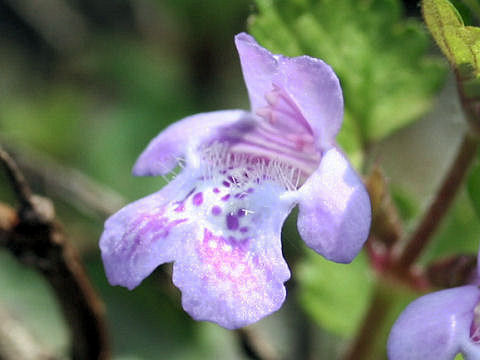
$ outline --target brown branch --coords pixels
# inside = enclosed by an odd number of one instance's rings
[[[245,353],[250,359],[255,360],[275,360],[279,359],[279,357],[275,350],[269,343],[265,342],[263,338],[257,334],[253,328],[249,327],[245,327],[235,331],[239,339]]]
[[[44,0],[40,1],[30,0],[7,0],[6,2],[17,15],[22,18],[51,46],[62,53],[69,53],[77,52],[84,47],[88,36],[88,24],[81,12],[76,10],[69,1],[61,0]]]
[[[12,209],[6,218],[11,220],[0,222],[0,245],[4,246],[20,261],[36,269],[43,274],[48,283],[52,286],[71,331],[72,341],[72,354],[74,360],[101,359],[106,359],[110,357],[103,306],[91,285],[87,275],[75,250],[66,240],[64,235],[54,217],[53,205],[48,199],[39,197],[16,189],[25,189],[25,181],[22,186],[17,180],[23,178],[12,159],[2,151],[0,161],[13,176],[9,176],[12,186],[20,196],[25,197],[26,209],[17,213]],[[2,212],[8,213],[7,207],[1,206]]]
[[[15,158],[15,162],[19,165],[27,176],[32,179],[38,179],[38,182],[42,184],[47,194],[54,196],[66,202],[82,214],[98,219],[102,221],[122,207],[127,203],[123,197],[111,189],[97,182],[80,171],[61,165],[49,156],[32,150],[18,143],[10,141],[0,138],[5,148]]]
[[[19,201],[22,208],[32,208],[33,204],[31,203],[32,195],[30,188],[23,175],[14,161],[1,147],[0,149],[0,161],[4,168],[10,182]]]
[[[476,155],[479,143],[480,141],[467,133],[464,137],[456,156],[441,185],[438,191],[423,217],[409,239],[395,262],[394,267],[400,273],[407,272],[412,264],[416,261],[430,241],[434,232],[438,227],[454,199]]]
[[[364,360],[372,359],[372,353],[374,352],[375,342],[379,333],[380,333],[385,322],[392,303],[391,299],[385,296],[385,289],[382,288],[383,284],[377,284],[368,309],[361,326],[358,330],[353,342],[345,355],[344,355],[343,360]]]

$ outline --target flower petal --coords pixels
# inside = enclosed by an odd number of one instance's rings
[[[182,292],[182,303],[185,310],[196,320],[209,320],[229,329],[246,326],[279,309],[285,298],[285,289],[283,284],[290,276],[289,270],[282,256],[280,235],[282,223],[291,209],[291,204],[281,203],[278,198],[279,186],[264,184],[244,198],[236,198],[226,212],[225,225],[219,225],[207,219],[197,222],[199,226],[196,236],[184,239],[185,245],[182,255],[177,258],[174,264],[173,282]]]
[[[335,137],[341,126],[343,115],[343,96],[339,81],[336,75],[330,66],[321,60],[307,56],[302,56],[293,58],[283,57],[279,57],[279,69],[277,73],[273,78],[273,82],[287,93],[290,99],[294,102],[301,113],[310,126],[317,140],[320,149],[323,150],[333,146]]]
[[[323,157],[319,167],[299,190],[300,197],[299,202],[298,229],[301,236],[307,245],[328,259],[336,262],[345,263],[350,263],[360,250],[368,236],[371,219],[371,211],[369,197],[362,182],[347,160],[336,148],[331,148]]]
[[[259,45],[252,36],[245,33],[241,33],[235,36],[235,42],[239,55],[244,79],[246,84],[251,105],[253,112],[258,109],[267,106],[265,95],[273,89],[272,79],[277,69],[277,62],[274,56],[267,50]]]
[[[192,154],[195,156],[195,149],[204,142],[208,141],[215,137],[221,129],[225,128],[232,124],[245,118],[251,118],[250,114],[242,110],[225,110],[198,114],[187,117],[169,126],[151,141],[135,163],[132,174],[140,176],[166,174],[174,168],[182,156]]]
[[[173,196],[177,196],[190,187],[192,180],[181,175],[160,191],[128,205],[110,217],[105,223],[105,228],[100,240],[100,247],[107,278],[112,285],[121,285],[131,289],[135,287],[160,264],[174,260],[177,248],[177,239],[182,239],[186,231],[184,224],[187,220],[180,217],[170,218],[165,213],[165,206],[171,200]]]
[[[475,286],[470,285],[441,291],[423,296],[409,304],[397,320],[392,329],[388,341],[388,355],[390,360],[452,360],[466,346],[467,354],[469,359],[480,359],[480,345],[475,345],[469,341],[470,326],[473,318],[473,310],[480,298],[480,290]],[[472,348],[476,346],[476,351]]]

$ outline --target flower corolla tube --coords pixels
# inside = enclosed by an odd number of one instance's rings
[[[181,160],[183,169],[172,181],[158,192],[127,205],[107,220],[100,244],[106,274],[110,283],[133,289],[161,263],[173,262],[173,283],[181,290],[183,307],[194,319],[211,321],[229,329],[246,326],[279,309],[286,296],[284,284],[291,275],[281,251],[281,228],[285,219],[295,205],[299,206],[298,231],[308,246],[328,259],[339,263],[349,263],[361,249],[368,235],[371,218],[370,202],[364,185],[334,141],[343,119],[343,98],[338,78],[330,67],[321,60],[305,56],[291,58],[272,54],[261,46],[248,34],[240,33],[235,39],[251,104],[251,111],[235,110],[217,111],[190,116],[168,127],[154,138],[138,159],[132,171],[136,175],[163,175],[172,171]]]
[[[409,304],[396,321],[390,333],[387,346],[389,360],[454,360],[457,354],[462,354],[465,360],[480,360],[480,291],[479,286],[480,270],[477,266],[478,277],[474,280],[474,284],[437,291],[421,297]]]

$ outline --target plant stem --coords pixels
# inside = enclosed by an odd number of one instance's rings
[[[456,156],[439,189],[415,230],[407,241],[406,245],[400,253],[394,264],[394,268],[401,273],[407,272],[412,264],[416,261],[428,244],[452,203],[476,155],[479,143],[479,139],[467,133],[463,139]]]
[[[368,310],[356,335],[348,351],[343,358],[343,360],[356,360],[371,359],[375,344],[378,338],[378,334],[381,332],[386,320],[392,304],[392,298],[388,296],[381,282],[377,282],[374,291]]]
[[[88,360],[92,359],[105,360],[110,358],[110,350],[103,304],[93,288],[87,274],[75,249],[67,240],[59,225],[55,219],[53,206],[48,199],[32,194],[28,185],[13,159],[4,151],[0,147],[0,163],[6,170],[10,181],[21,204],[20,211],[16,211],[4,205],[0,207],[2,218],[0,222],[0,245],[8,250],[22,263],[33,267],[42,274],[53,289],[71,331],[72,341],[72,360]]]

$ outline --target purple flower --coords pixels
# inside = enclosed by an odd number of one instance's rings
[[[453,360],[457,354],[461,353],[466,360],[480,360],[480,288],[476,285],[467,285],[436,292],[423,296],[412,302],[402,313],[392,328],[388,341],[388,356],[390,360]],[[480,268],[476,268],[478,272],[480,276]]]
[[[257,44],[251,36],[241,33],[235,39],[252,107],[252,111],[230,110],[192,115],[169,127],[154,138],[136,162],[133,171],[134,175],[159,175],[171,172],[180,161],[184,167],[180,174],[159,192],[130,204],[108,219],[100,243],[106,274],[111,284],[134,288],[159,265],[166,262],[173,262],[173,282],[181,290],[183,307],[194,319],[211,321],[230,329],[248,325],[279,309],[285,298],[284,284],[291,275],[281,251],[281,228],[285,219],[295,205],[299,205],[298,230],[308,246],[332,261],[348,263],[356,256],[368,236],[371,214],[369,199],[362,182],[342,153],[335,147],[335,137],[340,128],[343,115],[343,99],[338,79],[330,67],[321,60],[305,56],[292,58],[272,54]]]

